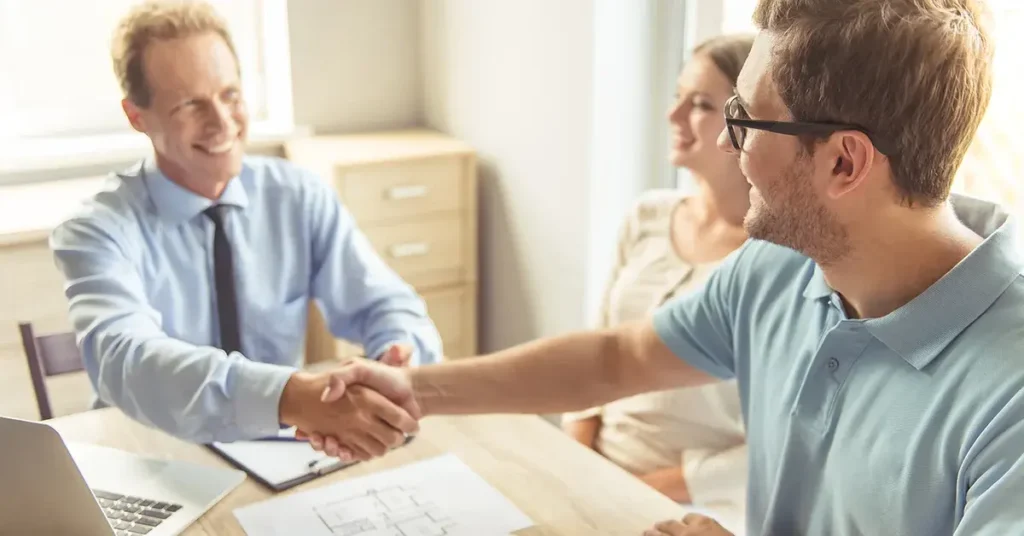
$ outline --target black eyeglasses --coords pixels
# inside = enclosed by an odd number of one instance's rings
[[[724,109],[727,128],[732,144],[736,150],[741,150],[745,140],[747,129],[754,129],[792,136],[807,134],[823,136],[844,130],[854,130],[864,133],[881,153],[891,157],[894,151],[891,145],[866,129],[857,125],[829,122],[792,122],[753,120],[748,117],[737,96],[733,96],[726,103]]]

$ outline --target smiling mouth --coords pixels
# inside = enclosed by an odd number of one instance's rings
[[[237,141],[234,137],[217,145],[212,145],[194,144],[193,148],[210,155],[220,155],[225,154],[231,151]]]

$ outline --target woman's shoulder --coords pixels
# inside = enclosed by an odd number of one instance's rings
[[[631,212],[638,215],[647,217],[665,215],[670,215],[673,209],[683,200],[689,196],[686,193],[675,189],[663,188],[657,189],[647,190],[636,198],[633,204]]]
[[[687,198],[687,194],[673,189],[655,189],[646,191],[635,200],[628,213],[627,218],[632,228],[639,232],[648,231],[668,231],[672,216],[676,207]]]

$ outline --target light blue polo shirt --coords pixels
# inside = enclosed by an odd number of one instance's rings
[[[914,300],[883,318],[856,321],[846,317],[838,295],[829,288],[814,261],[787,248],[752,240],[729,258],[701,290],[665,305],[653,318],[657,333],[675,354],[716,377],[737,379],[748,432],[749,453],[748,534],[776,536],[817,535],[1024,535],[1024,257],[1018,252],[1013,220],[992,204],[957,196],[952,201],[960,220],[987,239],[951,271]]]

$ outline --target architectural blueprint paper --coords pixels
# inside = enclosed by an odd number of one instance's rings
[[[370,475],[250,505],[236,510],[235,514],[248,536],[270,536],[302,534],[308,536],[463,536],[504,535],[532,526],[532,521],[516,507],[454,455],[443,456]]]

